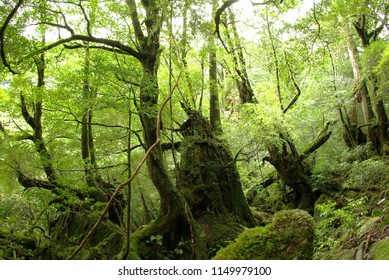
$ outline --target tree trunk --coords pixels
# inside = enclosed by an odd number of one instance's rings
[[[233,12],[229,8],[228,12],[230,23],[232,30],[232,35],[227,30],[226,34],[228,46],[227,52],[231,54],[236,75],[234,78],[239,94],[242,104],[248,103],[252,103],[254,100],[254,92],[251,85],[249,77],[247,72],[246,61],[243,54],[243,46],[240,39],[236,25],[234,16]]]
[[[377,81],[377,76],[373,73],[372,69],[366,69],[370,74],[368,77],[369,82],[371,83],[369,91],[371,96],[373,99],[374,112],[377,120],[377,135],[378,133],[377,141],[373,141],[374,147],[381,156],[386,153],[388,149],[389,145],[389,138],[388,131],[389,123],[388,118],[383,101],[377,94],[377,88],[378,90]],[[361,41],[363,48],[367,48],[371,43],[377,40],[377,37],[384,27],[383,23],[377,26],[373,25],[373,30],[368,30],[370,26],[369,22],[370,18],[363,14],[358,16],[357,20],[352,23]]]
[[[219,94],[217,78],[217,59],[215,42],[214,34],[210,34],[209,39],[209,83],[210,105],[210,122],[214,132],[218,134],[222,134],[222,129],[220,111],[220,107]],[[215,12],[217,3],[215,0],[213,2],[213,13]]]
[[[285,143],[282,148],[275,145],[268,149],[269,153],[269,157],[267,159],[275,168],[282,181],[287,185],[291,187],[296,193],[295,202],[297,207],[312,213],[315,200],[313,195],[311,181],[310,177],[311,173],[297,154],[286,150],[288,150]],[[289,142],[289,146],[293,144]]]
[[[249,208],[245,197],[243,193],[240,179],[235,160],[231,154],[226,144],[217,138],[214,133],[209,122],[197,112],[193,111],[189,116],[189,118],[181,127],[184,139],[181,145],[181,162],[178,186],[183,190],[186,199],[192,211],[193,217],[196,219],[206,213],[216,213],[222,215],[234,215],[240,223],[248,227],[252,227],[256,224]]]
[[[345,30],[348,40],[348,51],[351,64],[353,69],[354,79],[354,88],[352,97],[355,105],[356,102],[361,103],[362,111],[364,119],[364,124],[366,127],[366,135],[368,143],[374,143],[371,123],[372,121],[373,112],[371,107],[371,103],[367,88],[366,81],[362,78],[360,65],[358,59],[358,52],[351,34],[350,30],[347,25]],[[352,124],[358,127],[358,123],[356,109],[354,105],[350,115],[350,119]],[[358,137],[355,142],[359,145],[363,143],[358,143]]]
[[[377,131],[378,137],[377,150],[380,155],[386,155],[389,151],[389,137],[388,132],[389,124],[388,117],[386,112],[384,103],[381,97],[377,93],[378,89],[377,84],[377,78],[375,74],[371,74],[369,78],[372,85],[372,90],[373,102],[376,116],[377,120]]]

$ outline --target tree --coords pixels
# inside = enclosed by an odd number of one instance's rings
[[[207,259],[248,227],[264,222],[259,213],[250,211],[244,190],[279,187],[288,203],[277,201],[266,210],[266,216],[282,208],[302,208],[312,213],[317,197],[327,189],[316,182],[325,157],[329,166],[334,150],[345,152],[347,147],[340,141],[342,130],[347,144],[357,153],[366,142],[379,154],[386,154],[387,138],[386,100],[387,92],[387,4],[381,1],[352,2],[353,12],[346,10],[344,0],[319,2],[292,22],[286,16],[302,6],[295,1],[274,1],[252,2],[253,17],[238,11],[237,0],[219,2],[211,1],[128,0],[119,2],[83,1],[3,0],[1,4],[0,54],[2,65],[0,76],[0,146],[3,152],[0,161],[0,186],[20,201],[27,195],[35,201],[28,210],[19,209],[25,220],[11,229],[25,228],[26,240],[17,239],[15,234],[0,232],[0,240],[14,238],[29,250],[19,257],[33,258],[39,255],[46,258]],[[37,238],[42,241],[35,247],[30,243]],[[320,149],[329,140],[333,144]]]
[[[110,54],[118,62],[128,56],[139,63],[141,70],[140,80],[136,82],[139,87],[139,95],[134,98],[134,102],[142,129],[143,137],[141,143],[148,152],[145,157],[149,176],[160,196],[160,206],[157,218],[147,226],[132,235],[132,246],[130,254],[124,249],[124,254],[130,257],[157,258],[153,250],[144,250],[140,244],[149,242],[152,236],[162,236],[164,250],[174,250],[182,240],[191,240],[192,258],[206,258],[204,246],[198,239],[197,225],[181,191],[181,181],[175,183],[166,166],[166,159],[161,146],[161,110],[173,93],[175,86],[171,88],[166,100],[161,105],[158,75],[161,53],[161,35],[169,10],[169,1],[142,1],[138,3],[134,0],[127,0],[124,7],[119,4],[106,7],[95,1],[75,3],[71,2],[63,3],[37,1],[32,4],[35,9],[41,9],[47,13],[47,18],[35,21],[50,30],[59,30],[59,38],[37,46],[19,62],[7,62],[12,55],[6,51],[5,31],[10,28],[11,19],[21,22],[21,18],[29,12],[24,10],[23,1],[14,6],[2,28],[2,44],[3,62],[11,72],[18,73],[15,69],[28,62],[30,58],[52,52],[59,48],[59,56],[65,51],[70,53],[81,49],[84,56],[81,82],[83,106],[80,121],[74,116],[81,127],[81,155],[86,182],[89,190],[93,190],[100,199],[97,201],[108,201],[107,192],[116,194],[125,185],[119,185],[114,193],[112,184],[103,180],[98,171],[95,138],[93,127],[98,95],[98,89],[92,80],[91,59],[104,51]],[[115,39],[101,38],[96,35],[106,19],[102,12],[106,8],[112,13],[120,13],[119,8],[124,8],[129,13],[131,36],[123,40],[119,33]],[[224,195],[220,210],[221,214],[236,215],[242,218],[244,224],[251,226],[255,224],[239,183],[239,176],[227,187],[240,195],[234,199]],[[230,154],[221,146],[225,158],[222,162],[237,171]],[[131,78],[122,74],[116,78],[126,84],[132,84]],[[119,209],[118,218],[113,220],[120,225],[123,217],[122,209]],[[72,21],[68,15],[72,13],[82,16]],[[85,195],[89,198],[91,194],[80,191],[81,198]],[[67,187],[61,185],[61,189],[66,191]],[[123,24],[128,23],[124,17]],[[44,180],[40,185],[45,185]],[[128,148],[128,154],[132,148]]]

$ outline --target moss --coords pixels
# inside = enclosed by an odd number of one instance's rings
[[[182,191],[195,220],[208,213],[225,214],[237,216],[242,224],[248,227],[251,227],[256,225],[243,192],[239,174],[237,168],[236,163],[226,143],[213,134],[209,121],[196,112],[191,112],[187,121],[181,127],[184,137],[180,147],[181,157],[180,171],[178,175],[177,186]]]
[[[264,226],[271,223],[272,219],[272,217],[269,213],[260,211],[256,211],[255,209],[253,210],[252,211],[253,215],[259,226]]]
[[[387,175],[389,172],[389,166],[387,160],[379,157],[375,157],[361,162],[355,165],[351,170],[348,175],[348,180],[342,185],[346,189],[351,189],[361,191],[365,191],[378,189],[385,190],[389,182]]]
[[[312,259],[313,255],[314,221],[312,217],[306,211],[300,210],[286,210],[278,212],[274,215],[272,223],[264,227],[257,227],[246,230],[237,238],[235,242],[224,248],[218,251],[214,259],[223,260],[275,259]]]
[[[325,251],[321,251],[316,254],[315,253],[314,259],[317,260],[353,260],[354,255],[355,253],[355,249],[346,249],[336,248],[334,249],[333,249]]]
[[[372,259],[377,260],[389,260],[389,239],[385,239],[377,242],[371,245],[370,250],[369,248],[369,253],[372,257]]]
[[[221,248],[227,245],[235,239],[243,230],[242,226],[241,226],[231,217],[227,215],[223,215],[213,214],[208,213],[208,214],[202,216],[197,222],[199,226],[199,234],[200,238],[205,244],[206,251],[208,258],[215,256],[216,252]]]

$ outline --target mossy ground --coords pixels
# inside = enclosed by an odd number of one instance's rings
[[[389,237],[389,216],[388,212],[389,208],[389,158],[374,157],[364,161],[352,163],[349,170],[345,173],[341,188],[335,195],[324,195],[316,202],[315,221],[316,219],[315,259],[389,259],[389,248],[387,240]]]

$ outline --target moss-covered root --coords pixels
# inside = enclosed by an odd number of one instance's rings
[[[235,242],[218,251],[216,255],[213,259],[222,260],[241,260],[264,259],[313,259],[313,253],[314,225],[314,220],[306,211],[297,209],[295,210],[287,210],[279,212],[274,215],[272,223],[264,227],[257,227],[245,230],[241,235],[239,235]]]

